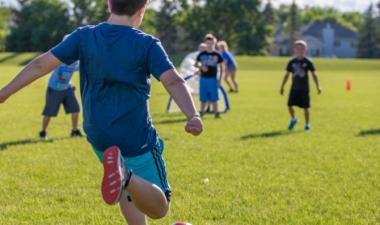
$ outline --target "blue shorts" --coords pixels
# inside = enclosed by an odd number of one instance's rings
[[[128,168],[136,175],[144,179],[149,182],[158,186],[165,194],[169,202],[170,201],[171,191],[170,186],[168,182],[167,177],[165,162],[163,159],[162,154],[164,150],[164,142],[160,139],[150,152],[144,154],[139,156],[133,157],[124,157],[125,162]],[[95,152],[100,161],[102,160],[103,152],[98,150],[94,149]]]
[[[237,66],[233,64],[228,64],[226,68],[227,71],[230,72],[236,72],[237,70]]]
[[[218,87],[218,83],[217,78],[209,78],[201,77],[200,82],[200,92],[199,90],[200,96],[200,100],[202,103],[211,102],[215,102],[219,101]]]

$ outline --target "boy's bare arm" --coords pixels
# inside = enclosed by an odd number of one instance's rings
[[[203,124],[198,112],[197,111],[191,95],[187,87],[185,82],[175,69],[173,69],[165,72],[161,75],[160,79],[163,85],[172,97],[177,104],[181,110],[186,116],[188,120],[188,122],[185,128],[187,132],[192,134],[196,136],[201,134],[203,130]]]
[[[320,87],[319,80],[317,75],[315,71],[313,71],[312,74],[314,82],[315,82],[318,93],[319,94],[323,93],[322,92],[322,89]]]
[[[7,85],[4,88],[0,89],[0,103],[4,102],[11,96],[23,88],[42,76],[47,74],[60,65],[61,63],[54,55],[49,52],[47,52],[34,59]]]
[[[223,84],[221,84],[223,79],[225,75],[225,63],[220,63],[220,77],[218,81],[218,85],[220,86]]]
[[[283,95],[284,95],[285,90],[284,89],[287,82],[289,78],[290,74],[291,73],[287,71],[283,79],[280,90],[280,94]]]

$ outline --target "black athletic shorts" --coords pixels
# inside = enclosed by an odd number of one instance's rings
[[[46,104],[43,112],[43,116],[50,117],[55,117],[58,115],[61,104],[63,105],[65,110],[66,114],[78,113],[80,112],[80,108],[79,103],[75,95],[75,87],[72,87],[66,90],[60,91],[59,91],[49,88],[47,89],[46,96]]]
[[[290,93],[289,97],[288,106],[297,106],[301,108],[310,108],[310,95],[309,91],[297,90],[291,90]]]

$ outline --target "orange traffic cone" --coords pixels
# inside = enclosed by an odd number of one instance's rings
[[[346,83],[346,91],[349,92],[352,90],[352,84],[351,80],[347,80]]]

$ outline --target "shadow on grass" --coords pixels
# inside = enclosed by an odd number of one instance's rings
[[[157,124],[170,124],[183,123],[187,121],[187,119],[185,118],[182,118],[178,119],[170,119],[159,121],[158,120]]]
[[[286,136],[298,133],[300,133],[303,131],[293,131],[281,130],[279,131],[275,131],[260,133],[256,133],[245,135],[240,137],[240,139],[244,141],[247,140],[263,138],[273,138],[282,136]]]
[[[11,54],[6,56],[0,59],[0,64],[15,58],[19,56],[21,54],[19,53],[13,53]]]
[[[10,147],[16,146],[20,146],[36,144],[41,143],[53,143],[53,142],[61,140],[70,139],[70,137],[63,137],[61,138],[55,138],[47,140],[33,139],[28,139],[13,141],[8,142],[0,143],[0,151],[2,151],[6,150]]]
[[[358,136],[363,137],[367,136],[380,135],[380,129],[373,129],[369,130],[364,130],[359,133]]]

